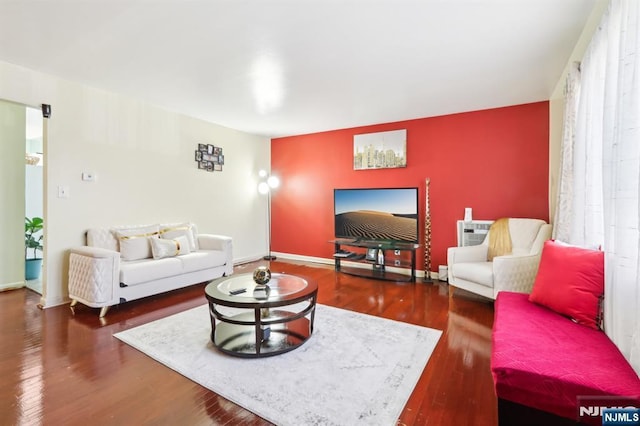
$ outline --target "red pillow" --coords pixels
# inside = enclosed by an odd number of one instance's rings
[[[604,292],[604,252],[565,245],[549,240],[544,243],[539,268],[529,300],[549,308],[572,319],[576,322],[595,329],[599,329],[600,317],[600,302]]]

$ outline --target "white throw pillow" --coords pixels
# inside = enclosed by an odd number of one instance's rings
[[[123,260],[138,260],[152,257],[151,248],[149,242],[149,237],[158,238],[159,229],[159,225],[153,225],[149,226],[126,229],[119,229],[115,231],[116,236],[119,242],[121,256]]]
[[[190,250],[188,239],[184,236],[180,236],[173,239],[162,239],[151,237],[149,239],[154,259],[159,259],[168,257],[172,257],[180,255],[189,254]]]
[[[194,233],[192,225],[189,223],[179,223],[181,224],[163,225],[160,226],[160,237],[164,239],[174,239],[180,236],[185,236],[188,241],[190,250],[195,252],[196,248],[196,242]]]

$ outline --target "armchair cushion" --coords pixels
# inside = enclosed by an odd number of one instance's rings
[[[459,263],[455,264],[455,274],[457,278],[476,282],[477,283],[489,287],[493,287],[493,283],[494,279],[493,274],[493,262],[468,262],[466,263]]]
[[[595,329],[599,329],[599,322],[600,302],[604,292],[604,252],[596,250],[591,250],[573,246],[569,246],[548,240],[544,245],[539,268],[530,297],[530,301],[540,304],[570,318],[576,322]]]

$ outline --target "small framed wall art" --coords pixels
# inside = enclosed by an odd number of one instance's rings
[[[406,129],[391,131],[354,135],[354,170],[363,170],[406,167],[406,149],[407,133]]]
[[[224,158],[223,149],[210,144],[206,144],[198,143],[198,147],[195,153],[195,160],[198,166],[198,169],[204,170],[210,172],[223,170]]]

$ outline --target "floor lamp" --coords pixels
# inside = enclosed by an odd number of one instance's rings
[[[263,259],[271,261],[277,258],[271,254],[271,192],[278,187],[280,183],[279,179],[275,176],[269,176],[265,170],[260,170],[259,175],[262,180],[258,185],[258,189],[259,193],[267,195],[268,199],[268,255],[264,256]]]

